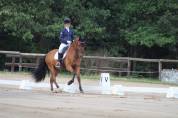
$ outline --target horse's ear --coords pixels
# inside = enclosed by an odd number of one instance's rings
[[[78,37],[77,36],[75,40],[80,41],[80,38]]]
[[[79,37],[79,41],[81,42],[85,42],[84,38],[80,36]]]
[[[79,39],[81,46],[86,46],[86,40],[82,37],[80,35]]]

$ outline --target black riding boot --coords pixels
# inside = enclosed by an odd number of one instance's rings
[[[60,63],[61,65],[62,63],[63,54],[62,53],[58,53],[58,60]]]
[[[63,55],[62,53],[58,53],[58,62],[60,63],[57,63],[56,67],[59,68],[61,67]]]

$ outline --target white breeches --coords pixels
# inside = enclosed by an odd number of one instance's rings
[[[61,43],[59,47],[58,53],[65,53],[63,52],[65,48],[67,48],[68,45],[63,43]]]

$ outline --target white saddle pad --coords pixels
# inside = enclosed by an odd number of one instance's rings
[[[58,60],[58,51],[57,51],[54,56],[54,59],[57,60]],[[64,53],[63,58],[64,59],[68,51],[68,50]]]

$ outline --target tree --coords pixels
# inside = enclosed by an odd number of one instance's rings
[[[163,49],[172,52],[177,53],[178,23],[177,25],[178,17],[178,4],[177,0],[139,0],[135,1],[131,0],[84,0],[33,0],[29,1],[25,0],[0,0],[0,34],[6,34],[6,40],[0,42],[6,43],[9,42],[17,43],[17,45],[13,45],[13,44],[9,47],[3,47],[4,49],[23,50],[30,52],[36,51],[43,52],[47,52],[49,49],[50,41],[54,41],[55,48],[59,45],[58,39],[60,30],[63,28],[63,19],[66,17],[70,17],[72,20],[72,24],[76,35],[84,37],[87,41],[87,45],[88,49],[91,53],[98,52],[97,54],[109,56],[133,56],[144,57],[146,54],[138,52],[141,49],[150,51],[153,49]],[[40,42],[44,41],[46,45]],[[158,51],[155,56],[159,54]]]
[[[124,10],[125,12],[123,13],[128,13],[129,17],[130,15],[128,22],[128,26],[124,32],[125,34],[125,39],[132,45],[141,45],[149,47],[151,47],[155,45],[162,47],[166,45],[172,44],[176,44],[176,33],[178,33],[178,31],[177,27],[175,23],[176,19],[178,20],[175,15],[176,15],[175,11],[178,10],[178,3],[174,0],[170,1],[164,0],[145,0],[144,2],[141,0],[134,3],[135,2],[129,2],[125,5],[127,5]]]

